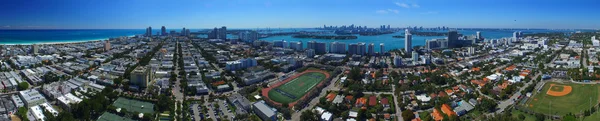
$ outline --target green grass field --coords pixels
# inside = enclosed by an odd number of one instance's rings
[[[276,102],[283,103],[290,103],[295,101],[301,98],[301,97],[326,78],[325,74],[317,72],[310,72],[302,75],[274,89],[269,91],[268,94],[270,99]],[[284,92],[292,95],[296,97],[297,98],[291,98],[287,96],[286,96],[280,92],[276,91],[276,89],[278,89]]]
[[[527,103],[527,107],[533,111],[540,113],[556,115],[564,115],[570,113],[579,113],[583,110],[588,110],[592,106],[598,104],[598,97],[600,89],[598,85],[582,84],[563,84],[550,82],[546,83],[541,91],[536,93]],[[572,86],[572,91],[568,94],[564,96],[557,97],[548,95],[545,93],[550,89],[550,84],[563,85],[567,85]],[[559,87],[551,90],[559,91],[563,90]]]
[[[126,98],[120,97],[111,105],[113,105],[118,108],[122,108],[127,110],[129,112],[135,112],[146,113],[150,113],[150,114],[154,113],[154,104],[147,102],[135,100],[128,99]]]

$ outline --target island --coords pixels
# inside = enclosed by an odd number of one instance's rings
[[[399,35],[396,35],[391,37],[395,38],[405,38],[405,36]]]
[[[338,36],[334,35],[295,35],[291,37],[296,38],[304,38],[321,39],[329,39],[342,40],[353,39],[357,39],[357,36],[351,35],[336,35]]]
[[[374,36],[386,34],[391,34],[395,32],[391,31],[376,31],[374,32],[359,32],[358,34],[362,36]]]
[[[410,33],[413,35],[420,36],[447,36],[448,34],[449,33],[435,32],[419,32],[415,31]]]

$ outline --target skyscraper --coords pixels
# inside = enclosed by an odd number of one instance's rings
[[[476,38],[478,41],[482,40],[481,33],[482,32],[478,31],[476,33]]]
[[[358,45],[358,55],[365,55],[366,53],[366,44],[362,42],[359,42]]]
[[[248,42],[252,42],[256,40],[258,40],[258,32],[254,31],[246,31],[244,32],[240,32],[239,34],[239,38],[243,41]]]
[[[348,49],[348,53],[352,55],[357,54],[358,54],[358,44],[354,43],[350,43],[352,44],[349,44]]]
[[[307,49],[312,49],[316,52],[315,53],[320,55],[321,54],[325,54],[326,52],[326,44],[322,42],[310,41],[309,41],[307,45]]]
[[[417,63],[419,58],[419,54],[415,51],[413,51],[412,54],[412,59],[413,63]]]
[[[227,30],[226,26],[222,26],[220,30],[217,32],[219,32],[218,37],[219,35],[219,39],[226,39],[227,37],[226,38],[227,34]]]
[[[161,34],[162,36],[166,36],[167,34],[165,26],[162,26],[161,29]]]
[[[412,52],[412,35],[408,29],[405,29],[405,50],[407,54]]]
[[[186,28],[184,27],[180,33],[180,35],[184,36],[188,36],[186,34]]]
[[[346,53],[346,44],[342,42],[338,42],[336,41],[331,43],[330,44],[330,53],[333,53],[342,54]]]
[[[382,55],[386,53],[385,50],[384,43],[380,43],[380,54]]]
[[[370,56],[374,56],[375,55],[374,44],[375,43],[370,43],[368,47],[368,53]]]
[[[109,40],[105,40],[104,46],[104,50],[107,51],[109,51],[111,49],[111,45]]]
[[[146,32],[145,35],[148,37],[152,36],[152,29],[153,28],[150,27],[146,28]]]
[[[457,46],[461,43],[459,41],[458,43],[458,38],[459,36],[457,31],[456,30],[452,30],[448,32],[448,36],[447,41],[448,39],[448,48],[454,48],[459,47]]]
[[[509,43],[516,42],[518,41],[518,32],[515,31],[513,34],[513,37],[511,42]]]
[[[39,45],[33,44],[32,47],[32,54],[38,54],[39,47],[37,46]]]

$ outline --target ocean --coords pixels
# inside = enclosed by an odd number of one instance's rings
[[[295,42],[302,41],[305,48],[307,46],[307,42],[313,40],[319,42],[324,42],[328,44],[335,41],[342,42],[346,43],[347,45],[353,43],[364,42],[368,44],[374,42],[376,51],[380,50],[379,44],[382,43],[385,45],[385,50],[388,51],[393,49],[397,49],[404,48],[404,38],[394,38],[391,36],[399,35],[404,36],[404,31],[396,32],[391,34],[387,34],[375,36],[367,36],[355,35],[359,37],[357,39],[343,40],[318,39],[304,38],[294,38],[291,36],[274,36],[266,38],[260,39],[263,40],[269,41],[284,40],[290,42]],[[520,31],[524,34],[535,33],[563,32],[574,32],[577,30],[543,30],[538,29],[534,30],[458,30],[459,34],[462,34],[466,36],[476,35],[476,31],[480,31],[482,36],[487,40],[504,38],[513,36],[513,32]],[[417,36],[413,35],[412,42],[412,46],[423,46],[426,44],[426,40],[440,38],[447,38],[444,36]],[[448,32],[446,31],[430,31],[433,32]]]
[[[71,29],[67,30],[0,30],[0,44],[8,44],[12,45],[16,44],[20,44],[24,45],[29,44],[56,43],[65,42],[77,42],[90,41],[105,40],[109,38],[139,35],[145,33],[145,29]],[[375,43],[375,50],[379,50],[379,43],[384,43],[386,50],[396,49],[404,47],[404,38],[393,38],[394,35],[404,35],[403,31],[397,33],[374,36],[363,36],[357,35],[358,39],[346,40],[311,39],[305,38],[294,38],[290,36],[274,36],[266,38],[262,38],[261,40],[272,41],[278,40],[295,41],[301,41],[305,43],[312,40],[329,43],[334,41],[345,42],[346,44],[362,42],[369,43]],[[511,37],[514,30],[481,30],[482,35],[487,39],[496,39],[506,37]],[[304,31],[322,31],[324,30],[311,29],[307,28],[303,29],[299,28],[293,29],[270,29],[269,31],[261,30],[261,33],[289,32]],[[426,36],[413,36],[413,46],[425,45],[425,40],[437,38],[444,38],[444,36],[424,37]],[[573,32],[576,30],[519,30],[526,34],[527,33],[567,32]],[[460,33],[464,35],[475,35],[476,30],[459,30]],[[167,32],[174,30],[180,33],[181,29],[167,29]],[[228,34],[228,38],[237,38],[237,36]],[[153,29],[153,33],[155,34],[161,30],[158,29]],[[196,32],[202,29],[189,29],[193,32]],[[199,37],[206,37],[206,35],[199,35]],[[437,31],[441,33],[446,31]]]

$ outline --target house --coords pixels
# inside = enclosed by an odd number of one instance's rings
[[[333,117],[333,114],[329,112],[325,112],[321,115],[320,120],[321,121],[332,121]]]
[[[333,92],[329,93],[326,97],[326,101],[330,102],[334,100],[336,96],[337,95]]]
[[[385,108],[390,107],[389,102],[389,100],[388,99],[384,97],[384,98],[381,99],[381,105],[382,103],[383,107],[387,107]]]
[[[344,100],[344,95],[337,95],[332,102],[334,104],[338,104],[343,102]]]
[[[389,113],[385,113],[384,116],[385,121],[386,120],[390,120],[391,119],[391,115]]]
[[[432,118],[436,121],[440,121],[443,120],[444,117],[443,116],[440,112],[441,111],[437,111],[439,110],[434,108],[432,113],[431,114]]]
[[[357,107],[361,107],[365,105],[367,101],[367,99],[363,97],[356,99],[355,106]]]
[[[370,96],[369,99],[369,104],[368,102],[369,106],[373,106],[377,105],[377,97],[373,96]]]
[[[468,101],[462,100],[459,104],[459,106],[454,109],[454,112],[456,112],[457,116],[461,116],[474,109],[474,106],[467,102]]]
[[[442,112],[447,115],[457,115],[456,112],[454,112],[450,106],[446,104],[443,104],[441,107]]]

